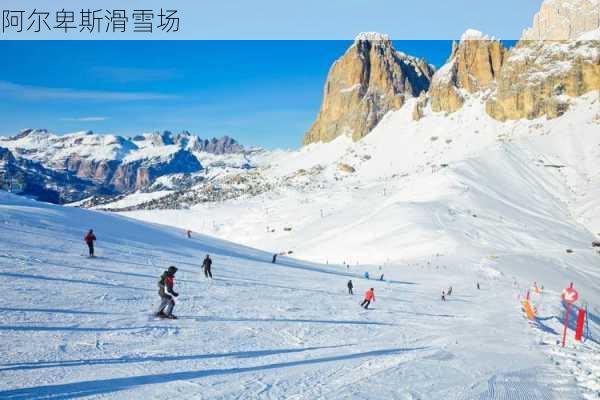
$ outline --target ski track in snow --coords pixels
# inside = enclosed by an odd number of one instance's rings
[[[411,266],[386,267],[387,282],[367,281],[341,266],[321,266],[281,257],[278,265],[270,264],[270,254],[203,236],[187,239],[180,230],[147,224],[108,214],[42,204],[0,193],[0,278],[0,316],[0,399],[138,398],[295,399],[366,399],[383,398],[416,399],[580,399],[583,394],[572,375],[550,360],[546,348],[562,351],[550,343],[557,336],[530,327],[519,312],[511,277],[483,277],[451,266],[465,261],[443,257],[433,261],[414,260]],[[180,319],[175,321],[158,320],[151,315],[158,302],[156,279],[171,264],[179,266],[175,287],[180,293],[175,310]],[[92,226],[98,235],[98,258],[86,258],[81,235]],[[206,251],[213,254],[215,280],[206,281],[199,266]],[[373,311],[362,310],[358,305],[366,288],[373,286],[377,292]],[[442,304],[439,292],[451,282],[455,293]],[[345,286],[349,273],[354,279],[356,296],[347,296]],[[544,322],[554,331],[560,331],[560,323],[551,319]],[[475,290],[474,280],[482,281],[482,290]],[[548,300],[548,312],[559,306]],[[569,355],[572,365],[583,358]],[[594,343],[587,342],[590,351],[598,351]]]

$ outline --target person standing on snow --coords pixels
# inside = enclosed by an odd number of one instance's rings
[[[173,290],[174,282],[174,276],[178,269],[174,266],[170,266],[167,271],[164,271],[160,278],[158,285],[159,287],[159,295],[161,298],[161,302],[158,310],[156,316],[161,318],[176,319],[178,318],[172,314],[175,303],[174,298],[179,296],[179,294]]]
[[[212,280],[212,271],[211,273],[212,260],[208,254],[207,254],[203,262],[202,269],[203,267],[204,273],[206,278],[211,278]]]
[[[452,293],[452,287],[451,285],[448,289],[447,294],[449,297]]]
[[[369,305],[370,305],[371,301],[375,302],[374,288],[370,288],[365,294],[365,296],[363,301],[360,305],[366,309],[368,309]]]
[[[353,295],[353,285],[352,280],[349,280],[347,283],[348,291],[350,295]]]
[[[89,257],[94,257],[94,241],[96,241],[96,237],[92,229],[91,228],[85,236],[84,239],[88,247],[89,251]]]
[[[277,253],[274,253],[272,257],[272,263],[274,263],[275,265],[277,258]]]
[[[446,296],[445,291],[442,291],[441,298],[442,301],[446,301]]]

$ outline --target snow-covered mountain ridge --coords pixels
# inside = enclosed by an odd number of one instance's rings
[[[15,159],[23,159],[38,163],[44,168],[84,180],[94,189],[85,193],[86,195],[95,194],[116,195],[136,191],[153,191],[163,187],[170,181],[170,186],[176,186],[184,175],[186,183],[202,181],[202,177],[195,177],[190,175],[203,171],[202,159],[211,161],[214,157],[227,159],[229,155],[236,159],[238,154],[249,152],[233,139],[226,137],[220,139],[204,140],[185,131],[179,134],[168,132],[144,134],[128,138],[114,135],[98,135],[88,131],[64,135],[55,135],[43,130],[25,130],[16,136],[0,139],[0,146],[10,151]],[[68,182],[57,181],[53,184],[58,187],[60,202],[79,200],[84,196],[78,197],[60,190],[60,186],[67,186]],[[2,177],[4,182],[11,182],[17,178],[4,173]],[[158,178],[163,178],[161,183],[157,185]],[[27,187],[27,182],[22,182],[23,186]]]
[[[168,210],[179,207],[161,206],[161,199],[154,199],[149,211],[134,211],[128,214],[137,218],[164,223],[275,251],[292,250],[298,257],[317,261],[373,263],[398,262],[409,256],[423,256],[430,251],[429,243],[435,243],[439,253],[456,253],[465,245],[483,249],[488,254],[505,253],[543,237],[541,249],[549,247],[560,253],[571,247],[591,250],[590,246],[600,232],[600,204],[597,200],[600,175],[596,166],[600,157],[600,138],[597,134],[600,121],[599,98],[592,94],[573,100],[572,108],[561,118],[502,122],[492,119],[483,112],[484,100],[474,98],[450,116],[425,109],[425,117],[416,122],[411,117],[411,102],[398,111],[391,113],[366,137],[358,143],[342,136],[330,143],[313,144],[295,152],[265,153],[256,163],[252,181],[247,181],[239,197],[217,202],[187,202],[185,210]],[[485,237],[486,224],[505,226],[506,232],[499,238]],[[574,242],[553,234],[568,228],[579,238]],[[267,189],[252,192],[253,181]],[[556,221],[557,225],[549,231],[546,220]]]

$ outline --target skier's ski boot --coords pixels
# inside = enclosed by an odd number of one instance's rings
[[[156,317],[161,318],[166,318],[169,316],[162,311],[155,313],[155,315]]]
[[[170,319],[178,319],[178,317],[174,315],[170,314],[165,316],[167,317],[165,318]]]

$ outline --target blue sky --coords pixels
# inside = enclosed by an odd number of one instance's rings
[[[346,41],[117,41],[44,41],[19,42],[1,41],[0,49],[4,61],[0,65],[0,135],[14,134],[21,128],[46,128],[57,133],[63,133],[90,129],[96,132],[129,135],[158,130],[180,131],[186,129],[203,137],[230,135],[246,145],[260,145],[268,148],[283,147],[298,148],[302,136],[314,119],[319,109],[324,82],[329,68],[352,42]],[[442,65],[450,51],[451,41],[394,41],[396,49],[425,59],[437,66]]]

